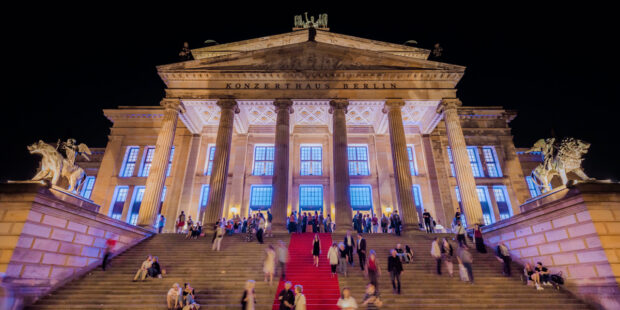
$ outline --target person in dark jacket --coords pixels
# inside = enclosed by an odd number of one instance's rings
[[[388,270],[390,273],[391,280],[393,287],[394,293],[400,294],[401,290],[401,286],[400,277],[403,272],[404,272],[401,260],[396,254],[396,250],[391,250],[391,254],[388,258]]]
[[[280,310],[289,310],[293,309],[293,307],[295,300],[295,295],[293,291],[291,290],[292,284],[290,281],[286,281],[284,289],[279,293],[278,299],[280,302]]]
[[[366,261],[366,241],[363,237],[362,234],[357,234],[357,240],[358,238],[357,247],[357,253],[359,257],[360,267],[360,268],[363,272]]]
[[[507,246],[502,241],[497,247],[496,252],[496,256],[503,261],[503,275],[509,277],[511,276],[511,258],[509,250]]]
[[[349,230],[348,229],[346,236],[344,237],[344,241],[345,249],[347,253],[348,259],[350,265],[353,265],[353,247],[354,249],[356,244],[354,239],[351,235],[351,231]]]
[[[150,268],[148,268],[148,275],[153,278],[161,278],[162,276],[161,268],[159,263],[158,262],[158,258],[156,257],[154,257]]]

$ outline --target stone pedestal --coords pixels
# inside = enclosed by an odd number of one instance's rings
[[[234,114],[239,112],[235,99],[220,99],[217,104],[221,110],[219,125],[216,141],[216,146],[209,185],[209,197],[206,210],[200,208],[199,217],[203,224],[203,229],[207,231],[212,231],[214,225],[222,216],[224,206],[230,156],[233,128]]]
[[[482,211],[476,189],[476,185],[467,151],[467,147],[460,123],[460,119],[457,110],[462,104],[460,100],[455,98],[447,98],[442,100],[438,110],[439,113],[443,113],[448,139],[452,154],[457,182],[461,198],[463,209],[461,212],[465,214],[468,227],[472,227],[478,223],[483,223]]]
[[[272,180],[272,204],[271,211],[273,218],[272,225],[272,229],[278,231],[286,231],[286,224],[288,197],[289,169],[289,154],[290,128],[289,121],[292,110],[292,100],[288,99],[276,99],[274,103],[277,115],[276,124],[275,143],[274,172]]]
[[[158,215],[160,211],[163,191],[165,184],[166,176],[178,120],[178,115],[182,108],[181,103],[179,99],[164,99],[161,104],[165,109],[161,128],[156,142],[155,151],[146,184],[144,195],[141,204],[137,222],[138,226],[145,227],[155,230]]]
[[[352,211],[350,204],[349,189],[350,183],[348,167],[348,155],[347,150],[348,144],[347,139],[346,116],[348,101],[344,99],[337,99],[330,101],[330,112],[332,113],[333,129],[333,155],[334,177],[334,185],[335,213],[336,232],[342,232],[351,229]]]
[[[401,111],[401,107],[406,103],[401,99],[387,99],[384,110],[388,115],[389,132],[390,136],[392,159],[395,173],[394,174],[396,185],[397,198],[402,222],[403,230],[406,231],[412,227],[417,230],[418,226],[418,216],[413,199],[411,175],[407,150],[407,144],[404,129]]]

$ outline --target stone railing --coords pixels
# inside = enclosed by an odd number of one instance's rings
[[[527,202],[521,206],[521,213],[509,219],[503,220],[483,228],[485,243],[494,249],[502,241],[509,247],[512,258],[520,264],[541,262],[554,273],[561,272],[567,281],[565,287],[574,294],[601,309],[620,309],[620,291],[618,287],[620,280],[620,184],[583,183],[559,190]]]
[[[117,254],[148,238],[152,232],[109,217],[98,213],[100,206],[78,196],[38,183],[10,183],[0,185],[0,273],[4,290],[9,290],[17,301],[26,305],[31,303],[41,296],[71,280],[84,274],[101,264],[107,239],[117,240],[113,253]]]

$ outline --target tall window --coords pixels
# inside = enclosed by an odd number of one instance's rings
[[[135,146],[131,146],[127,148],[120,174],[119,176],[122,177],[129,177],[133,176],[133,174],[135,167],[138,155],[139,149],[139,147]]]
[[[256,146],[254,152],[254,164],[253,175],[273,175],[273,168],[274,154],[275,150],[274,146]]]
[[[529,176],[527,176],[525,177],[531,197],[535,197],[541,194],[538,186],[534,180],[533,177]]]
[[[167,178],[170,174],[170,173],[172,166],[173,157],[175,149],[174,145],[171,149],[169,160],[166,173]]]
[[[502,172],[498,161],[496,152],[494,146],[483,146],[482,148],[483,154],[486,164],[488,175],[490,177],[502,177]]]
[[[209,185],[203,183],[201,191],[200,205],[200,209],[205,209],[207,206],[209,194]]]
[[[350,196],[350,203],[353,210],[372,210],[372,193],[370,185],[351,185],[349,190]]]
[[[472,168],[473,176],[476,177],[483,177],[484,175],[482,171],[482,167],[480,163],[480,160],[477,147],[473,146],[467,146],[467,151],[470,162]]]
[[[82,187],[81,192],[80,194],[85,198],[90,199],[95,182],[95,176],[87,176]]]
[[[209,146],[208,149],[207,157],[207,161],[205,169],[205,175],[211,175],[212,171],[214,157],[215,151],[215,146]]]
[[[451,170],[451,176],[455,177],[455,170],[454,165],[453,158],[451,150],[451,149],[448,145],[447,150],[449,161],[450,166]]]
[[[250,210],[265,210],[270,208],[272,203],[272,185],[251,185],[250,202]]]
[[[153,146],[146,146],[145,149],[142,162],[141,168],[139,172],[139,177],[148,177],[152,163],[155,151],[155,147]]]
[[[299,204],[300,210],[322,210],[323,206],[323,185],[300,185],[299,189],[300,193],[299,198]]]
[[[507,191],[505,186],[493,186],[493,192],[497,205],[499,211],[500,219],[506,219],[512,216],[512,211],[509,200],[507,196]]]
[[[116,186],[110,210],[110,217],[117,219],[121,219],[125,201],[127,197],[128,190],[128,186]]]
[[[349,173],[351,175],[370,175],[369,167],[368,162],[368,147],[364,145],[365,146],[348,146],[348,151]]]
[[[302,145],[300,149],[300,161],[301,159],[300,168],[300,175],[304,176],[307,175],[322,175],[322,146],[304,146]]]
[[[414,202],[418,215],[419,219],[419,223],[423,223],[423,208],[421,192],[420,187],[418,184],[414,184],[412,190],[413,190],[413,194]]]
[[[488,225],[494,222],[495,220],[489,198],[488,191],[486,186],[477,186],[476,188],[481,207],[483,215],[484,225]]]
[[[417,166],[416,161],[415,154],[415,150],[413,145],[408,145],[407,148],[409,164],[410,169],[411,173],[413,176],[417,176],[418,174]]]
[[[131,205],[130,209],[131,211],[128,217],[128,223],[135,225],[137,224],[138,217],[141,203],[143,199],[145,188],[144,186],[136,186],[134,189]]]

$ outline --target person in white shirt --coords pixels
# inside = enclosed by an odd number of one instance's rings
[[[336,274],[336,269],[338,265],[340,253],[339,252],[337,243],[334,242],[330,248],[329,249],[327,255],[327,257],[331,266],[331,272],[332,272],[331,276],[334,277]]]
[[[216,229],[216,237],[212,245],[212,250],[220,251],[221,243],[223,239],[224,233],[224,228],[220,225],[218,225]]]
[[[152,256],[148,256],[147,258],[142,264],[140,268],[135,275],[134,279],[133,280],[134,282],[139,279],[144,282],[148,274],[148,269],[151,268],[152,262]]]
[[[295,296],[294,309],[297,310],[306,310],[306,298],[304,294],[302,294],[303,290],[303,286],[299,285],[295,285]]]
[[[167,294],[167,305],[168,309],[177,309],[177,308],[182,306],[182,298],[178,298],[181,296],[181,289],[179,284],[178,283],[174,283],[172,287],[173,288],[170,288]]]
[[[345,310],[354,310],[358,308],[358,306],[356,300],[351,296],[349,288],[343,288],[341,297],[338,301],[337,305],[340,309]]]

